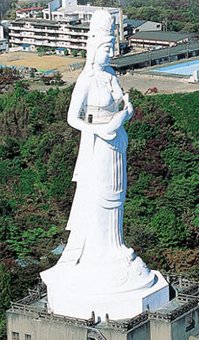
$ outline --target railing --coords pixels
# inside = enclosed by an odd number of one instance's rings
[[[180,293],[176,298],[178,302],[186,303],[192,301],[196,301],[196,299],[199,303],[199,296],[197,295],[192,295],[184,294]]]
[[[29,289],[28,291],[29,295],[25,297],[24,298],[17,301],[16,304],[25,305],[28,305],[40,299],[45,296],[46,296],[47,292],[47,288],[45,284],[40,284],[34,289]],[[15,304],[16,303],[13,303],[11,304]]]
[[[110,329],[111,328],[123,330],[127,330],[131,329],[148,320],[148,313],[147,311],[138,315],[131,319],[127,319],[126,321],[117,321],[108,319],[106,322]]]
[[[181,274],[175,274],[162,271],[161,273],[165,278],[167,282],[176,288],[180,287],[181,292],[185,294],[189,294],[194,295],[199,289],[199,283],[195,280],[192,278],[193,279],[188,279]]]
[[[198,302],[199,302],[197,297],[195,297],[191,300],[193,301],[189,301],[181,306],[176,308],[175,310],[169,313],[155,312],[148,312],[148,315],[149,319],[160,319],[165,320],[170,322],[175,320],[176,319],[180,316],[189,311],[192,309],[196,308],[198,306]]]
[[[94,318],[92,317],[89,319],[84,319],[66,316],[56,314],[47,312],[47,303],[46,306],[46,310],[45,312],[45,308],[41,308],[33,307],[28,305],[24,305],[20,303],[11,303],[11,309],[8,311],[19,312],[27,315],[30,314],[34,315],[34,318],[37,319],[48,321],[56,321],[68,324],[68,325],[83,326],[92,326],[96,323],[95,322]]]
[[[199,298],[197,297],[189,296],[189,298],[180,296],[180,301],[184,303],[182,306],[178,307],[173,311],[169,313],[157,312],[153,312],[147,311],[138,315],[134,318],[123,321],[107,320],[106,324],[109,328],[113,328],[119,330],[128,331],[128,330],[136,327],[142,323],[148,321],[146,320],[155,319],[164,320],[169,322],[173,321],[182,315],[195,308],[199,306]],[[41,319],[48,321],[56,321],[65,323],[69,325],[82,326],[94,326],[95,322],[94,318],[86,319],[77,318],[55,314],[46,312],[45,308],[41,308],[41,309],[19,303],[12,303],[10,311],[23,313],[24,314],[33,314],[34,318]],[[190,300],[187,302],[188,298]],[[103,338],[98,338],[103,340]]]

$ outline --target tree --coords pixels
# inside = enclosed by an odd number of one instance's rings
[[[72,52],[70,53],[74,56],[72,57],[77,57],[77,56],[79,52],[78,50],[74,49],[70,51]]]
[[[67,56],[68,56],[69,52],[67,48],[65,48],[64,51],[64,55]]]
[[[81,50],[80,53],[82,58],[85,58],[86,56],[86,51],[85,50]]]
[[[11,299],[10,289],[11,279],[9,272],[7,271],[5,265],[2,263],[4,262],[0,262],[0,338],[2,339],[6,339],[6,328],[5,311],[9,308]]]

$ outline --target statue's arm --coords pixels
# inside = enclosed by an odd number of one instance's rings
[[[68,113],[67,121],[69,125],[79,130],[87,129],[86,128],[87,124],[82,120],[80,116],[81,110],[85,102],[86,102],[88,90],[88,83],[87,79],[86,79],[80,75],[76,83],[75,87],[73,91],[69,108]]]

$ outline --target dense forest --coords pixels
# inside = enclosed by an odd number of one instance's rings
[[[199,32],[199,1],[197,0],[157,0],[112,0],[108,1],[104,0],[93,0],[92,3],[96,5],[105,6],[117,6],[121,5],[124,9],[124,13],[128,15],[129,18],[147,20],[162,22],[165,30],[183,31],[190,32]]]
[[[11,92],[0,96],[0,172],[1,176],[0,197],[1,224],[0,229],[0,338],[4,340],[5,324],[4,313],[10,302],[19,298],[26,294],[28,289],[36,283],[39,272],[53,264],[58,259],[51,251],[62,242],[66,242],[68,235],[65,229],[73,197],[75,187],[71,180],[78,149],[80,135],[66,123],[67,112],[73,87],[71,86],[63,90],[51,89],[46,92],[30,91],[25,84],[18,82]],[[196,203],[198,174],[198,144],[197,140],[199,105],[199,93],[145,96],[132,88],[130,95],[135,107],[135,115],[126,127],[129,135],[128,162],[128,189],[125,207],[124,234],[126,243],[137,251],[151,268],[183,273],[185,275],[198,278],[199,274],[197,265],[199,256],[198,244],[197,213],[199,209]]]

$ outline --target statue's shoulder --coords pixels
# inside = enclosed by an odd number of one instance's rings
[[[76,83],[76,87],[85,88],[86,88],[89,83],[90,79],[90,77],[88,73],[83,70],[78,77]]]
[[[79,75],[77,79],[78,82],[82,82],[83,81],[88,80],[89,76],[89,74],[84,70],[82,70],[82,71]]]
[[[107,73],[108,73],[112,76],[116,76],[116,73],[114,69],[109,65],[105,67],[107,68],[105,69]]]

